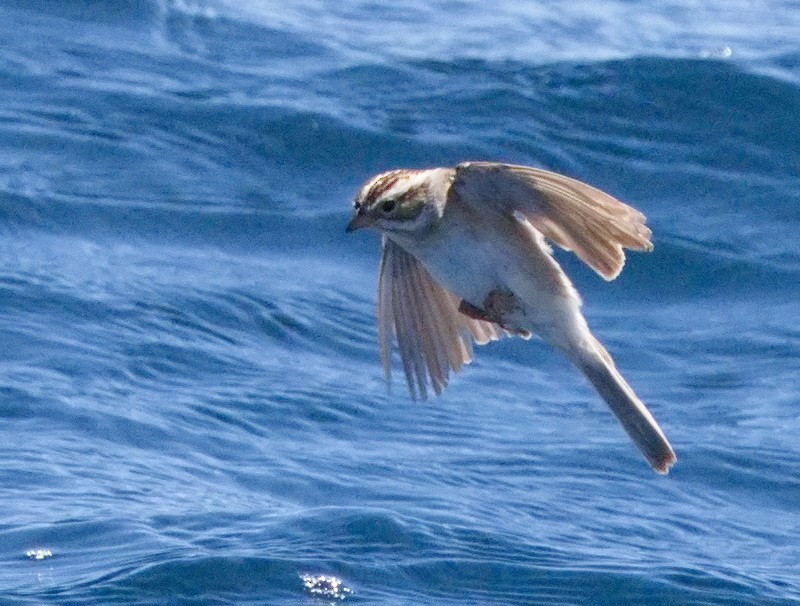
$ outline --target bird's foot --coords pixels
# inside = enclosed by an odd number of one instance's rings
[[[478,307],[463,299],[459,306],[459,311],[465,315],[473,319],[480,320],[496,324],[508,332],[528,339],[531,335],[530,331],[513,328],[504,323],[503,317],[513,312],[521,310],[520,306],[515,295],[510,291],[502,289],[495,289],[489,293],[484,301],[484,308]]]
[[[473,319],[485,321],[492,323],[496,323],[495,318],[489,316],[489,314],[484,310],[472,304],[465,300],[462,300],[458,309],[461,313]]]

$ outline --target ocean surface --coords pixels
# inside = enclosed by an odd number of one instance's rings
[[[393,606],[530,605],[800,605],[800,4],[796,0],[732,1],[476,2],[154,0],[5,0],[0,25],[0,605],[309,605],[334,603]],[[607,284],[565,252],[557,254],[583,295],[587,318],[674,443],[680,462],[666,478],[652,472],[593,391],[565,360],[539,341],[507,340],[485,346],[440,399],[412,401],[398,372],[389,390],[379,365],[375,321],[379,237],[371,233],[344,234],[355,191],[371,175],[390,168],[444,166],[478,158],[536,165],[585,179],[646,212],[655,237],[653,254],[632,254],[620,279]]]

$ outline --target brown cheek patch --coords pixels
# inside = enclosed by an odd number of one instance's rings
[[[424,193],[425,187],[423,184],[418,185],[418,186],[411,188],[406,192],[405,192],[401,198],[401,203],[409,201],[419,196]]]

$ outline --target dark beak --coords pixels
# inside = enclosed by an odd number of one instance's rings
[[[375,217],[360,210],[358,210],[348,224],[345,231],[348,233],[361,228],[369,227],[375,223]]]

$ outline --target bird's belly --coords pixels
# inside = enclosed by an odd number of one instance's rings
[[[459,244],[437,238],[424,244],[416,255],[436,281],[456,295],[477,307],[481,307],[488,294],[504,284],[498,269],[498,263],[496,257],[496,246],[492,247],[481,241],[470,238],[467,244]]]
[[[492,291],[500,287],[501,281],[494,266],[484,257],[474,256],[467,256],[454,259],[452,263],[437,263],[428,269],[439,283],[462,299],[466,300],[476,306],[481,307],[487,295]]]
[[[423,264],[436,281],[456,295],[479,309],[485,309],[494,296],[501,295],[500,300],[511,294],[514,299],[503,308],[502,324],[509,329],[536,333],[557,346],[565,333],[574,334],[580,330],[583,321],[579,309],[580,301],[568,281],[545,248],[537,249],[522,246],[507,234],[495,234],[485,229],[479,233],[450,228],[448,238],[432,238],[416,244],[416,250],[409,249]]]

